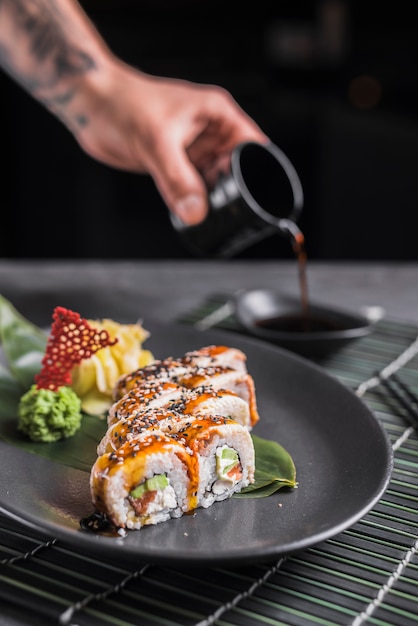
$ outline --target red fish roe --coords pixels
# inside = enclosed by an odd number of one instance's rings
[[[52,328],[47,342],[46,351],[42,361],[42,369],[35,377],[37,389],[48,389],[56,392],[61,386],[67,386],[71,384],[71,371],[73,366],[90,357],[103,347],[114,345],[119,339],[111,339],[106,330],[98,330],[90,326],[86,319],[81,318],[79,314],[63,307],[56,307],[54,311]]]

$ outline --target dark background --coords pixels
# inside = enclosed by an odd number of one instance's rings
[[[303,183],[306,202],[299,225],[305,235],[308,255],[311,259],[418,260],[418,31],[412,3],[402,1],[394,3],[334,0],[319,0],[308,2],[259,0],[255,3],[209,2],[173,0],[85,1],[81,3],[115,53],[128,62],[150,73],[223,85],[293,161]],[[2,258],[190,258],[191,254],[173,230],[166,209],[150,178],[113,170],[86,157],[65,128],[9,78],[0,72],[3,168],[1,178]],[[240,255],[247,258],[292,257],[287,240],[276,235]]]

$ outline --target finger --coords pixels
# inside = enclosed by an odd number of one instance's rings
[[[201,176],[190,160],[186,152],[173,146],[165,146],[165,150],[162,151],[156,161],[157,167],[150,172],[158,189],[168,208],[185,223],[190,225],[199,223],[205,218],[208,208],[208,202],[206,186]]]

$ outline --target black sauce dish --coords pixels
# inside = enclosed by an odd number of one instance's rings
[[[265,289],[242,291],[235,296],[234,303],[235,316],[245,331],[254,336],[306,357],[317,358],[323,357],[339,350],[351,342],[368,335],[373,331],[375,320],[361,313],[354,313],[314,303],[309,304],[308,315],[303,315],[300,301]]]

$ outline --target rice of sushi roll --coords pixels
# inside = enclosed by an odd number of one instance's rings
[[[104,454],[98,457],[91,470],[90,483],[92,501],[97,511],[104,514],[116,528],[139,529],[147,525],[157,524],[172,518],[177,518],[197,507],[196,487],[197,483],[195,458],[191,455],[182,443],[159,431],[146,431],[143,435],[125,442],[117,451]]]
[[[209,508],[213,503],[227,499],[247,486],[254,482],[255,464],[255,453],[252,439],[247,428],[231,419],[221,416],[197,416],[191,423],[180,429],[174,437],[190,449],[191,453],[197,457],[198,465],[197,507]]]

